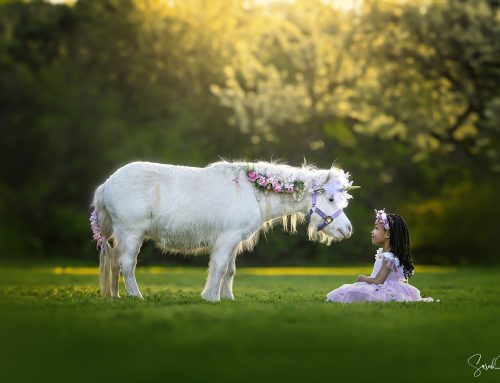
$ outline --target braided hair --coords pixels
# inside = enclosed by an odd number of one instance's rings
[[[390,245],[391,251],[399,260],[404,269],[404,275],[407,280],[414,274],[414,266],[410,251],[409,232],[406,223],[401,216],[394,214],[386,214],[389,222],[390,238]]]

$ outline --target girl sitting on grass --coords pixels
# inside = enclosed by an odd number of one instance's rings
[[[419,290],[408,283],[408,279],[413,275],[414,268],[410,250],[408,229],[404,220],[397,214],[386,214],[384,210],[375,210],[376,214],[375,226],[372,232],[372,243],[381,246],[376,253],[374,266],[371,276],[359,275],[355,284],[345,284],[327,294],[327,301],[346,303],[367,301],[371,302],[406,301],[418,301],[433,302],[433,298],[422,298]]]

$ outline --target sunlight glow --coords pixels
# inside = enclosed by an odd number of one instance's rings
[[[335,9],[346,12],[350,12],[353,11],[357,13],[360,9],[363,2],[363,0],[322,0],[323,3],[330,5]],[[257,6],[277,6],[281,5],[292,4],[296,2],[296,0],[245,0],[243,3],[243,7],[248,9]],[[53,4],[66,4],[71,5],[75,4],[78,0],[44,0]],[[174,6],[175,2],[172,2],[168,0],[162,0],[171,6]]]
[[[347,12],[353,11],[358,12],[362,4],[363,0],[322,0],[323,3],[331,5],[332,7],[339,10]],[[295,3],[295,0],[249,0],[245,2],[247,7],[256,6],[267,6],[283,4],[288,4]]]
[[[363,274],[369,274],[372,268],[371,266],[361,266],[357,267],[243,267],[238,269],[238,275],[277,276],[345,276]],[[191,267],[174,267],[153,266],[149,267],[140,267],[136,270],[140,273],[156,275],[169,274],[178,274],[190,275],[207,272],[205,268]],[[42,272],[46,272],[57,275],[98,275],[99,271],[99,267],[55,267],[53,268],[40,268],[36,270]],[[458,271],[458,267],[446,266],[419,265],[417,268],[417,273],[448,273]]]
[[[64,4],[71,5],[75,4],[77,0],[44,0],[46,1],[53,4]]]

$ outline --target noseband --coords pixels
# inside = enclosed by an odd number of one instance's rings
[[[317,231],[320,231],[333,222],[339,215],[343,213],[343,209],[340,209],[330,216],[326,215],[323,211],[316,206],[316,196],[318,192],[313,183],[312,194],[312,205],[308,212],[306,216],[306,221],[309,222],[311,217],[313,213],[317,213],[319,215],[323,218],[323,222],[317,227]]]

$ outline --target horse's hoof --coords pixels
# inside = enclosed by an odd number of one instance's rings
[[[214,303],[220,302],[220,297],[212,296],[209,294],[205,292],[202,292],[201,295],[202,298],[207,301]]]
[[[144,300],[143,296],[141,295],[134,295],[130,294],[126,296],[131,299]]]

